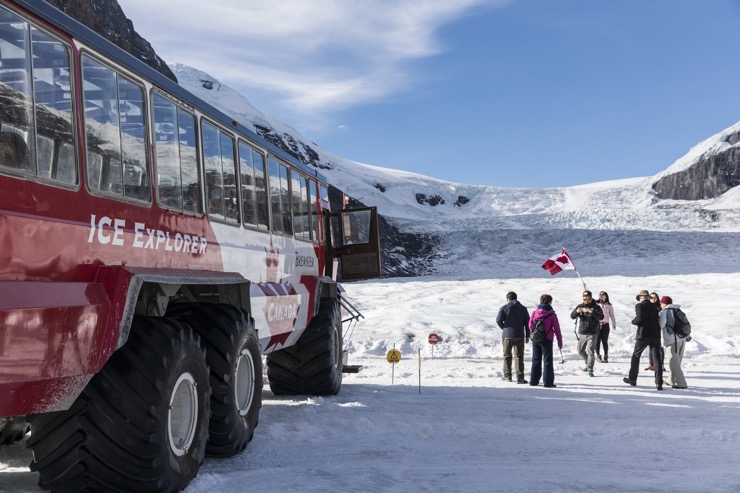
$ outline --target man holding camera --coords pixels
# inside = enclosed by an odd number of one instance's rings
[[[578,327],[577,331],[578,343],[577,348],[578,352],[587,364],[583,371],[587,371],[589,376],[594,377],[593,370],[595,359],[594,353],[596,344],[596,340],[599,332],[599,321],[603,320],[604,316],[602,309],[594,300],[590,291],[584,291],[581,304],[577,305],[571,314],[571,319],[578,319]]]

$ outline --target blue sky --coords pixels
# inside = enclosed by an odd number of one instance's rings
[[[657,174],[697,143],[740,120],[740,64],[736,60],[740,37],[740,1],[726,0],[284,0],[275,3],[262,0],[118,0],[135,27],[167,62],[180,62],[206,72],[241,93],[258,108],[297,128],[305,137],[339,156],[374,165],[411,171],[459,183],[522,187],[565,186]]]

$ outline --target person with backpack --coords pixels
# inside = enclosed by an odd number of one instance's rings
[[[628,377],[623,378],[624,382],[632,386],[636,386],[640,363],[640,358],[644,350],[649,347],[653,355],[655,370],[655,383],[657,391],[663,390],[663,365],[661,349],[661,333],[658,310],[657,306],[648,300],[649,294],[647,290],[641,290],[636,298],[638,302],[635,306],[636,317],[630,322],[637,327],[634,348]]]
[[[502,342],[504,355],[503,376],[504,381],[512,381],[512,351],[514,351],[515,367],[518,385],[528,383],[524,377],[524,351],[525,343],[529,343],[530,330],[528,326],[529,314],[527,308],[517,301],[517,294],[511,290],[506,296],[507,303],[500,308],[496,320],[497,324],[502,330]]]
[[[604,319],[604,314],[600,306],[593,300],[591,291],[583,291],[583,302],[575,307],[571,314],[571,319],[578,319],[578,327],[577,334],[578,342],[577,349],[586,364],[584,371],[587,371],[588,375],[594,377],[593,370],[595,359],[594,353],[595,349],[597,336],[599,332],[599,322]]]
[[[556,387],[554,380],[553,351],[553,340],[557,338],[558,346],[562,351],[562,336],[558,318],[552,307],[553,298],[548,293],[540,296],[540,303],[530,318],[529,327],[531,332],[532,352],[532,359],[529,386],[537,386],[542,376],[543,387],[552,388]],[[541,328],[542,336],[538,336]]]
[[[608,363],[608,350],[609,352],[608,340],[611,329],[617,330],[613,306],[610,302],[608,293],[604,291],[600,291],[597,303],[603,311],[604,317],[599,323],[599,332],[596,341],[596,358],[601,362]],[[600,347],[603,344],[604,355],[602,360],[600,353]]]
[[[669,359],[670,378],[665,383],[675,389],[687,389],[687,383],[681,366],[683,358],[686,342],[691,340],[690,331],[690,325],[685,315],[680,309],[680,305],[674,304],[672,298],[668,296],[663,296],[660,300],[662,310],[659,315],[660,325],[662,330],[663,344],[667,351]]]

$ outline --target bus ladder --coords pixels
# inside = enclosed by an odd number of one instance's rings
[[[361,318],[365,318],[359,310],[340,292],[338,297],[340,305],[349,315],[349,317],[342,320],[342,323],[349,322],[349,326],[347,331],[348,335],[345,339],[345,342],[349,341],[354,330],[354,329]],[[343,349],[342,359],[343,357],[343,366],[342,373],[358,373],[362,367],[362,365],[347,365],[348,353],[347,349]]]

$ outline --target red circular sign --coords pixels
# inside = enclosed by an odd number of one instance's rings
[[[440,340],[439,336],[435,333],[430,333],[428,337],[428,342],[433,345],[436,345]]]

